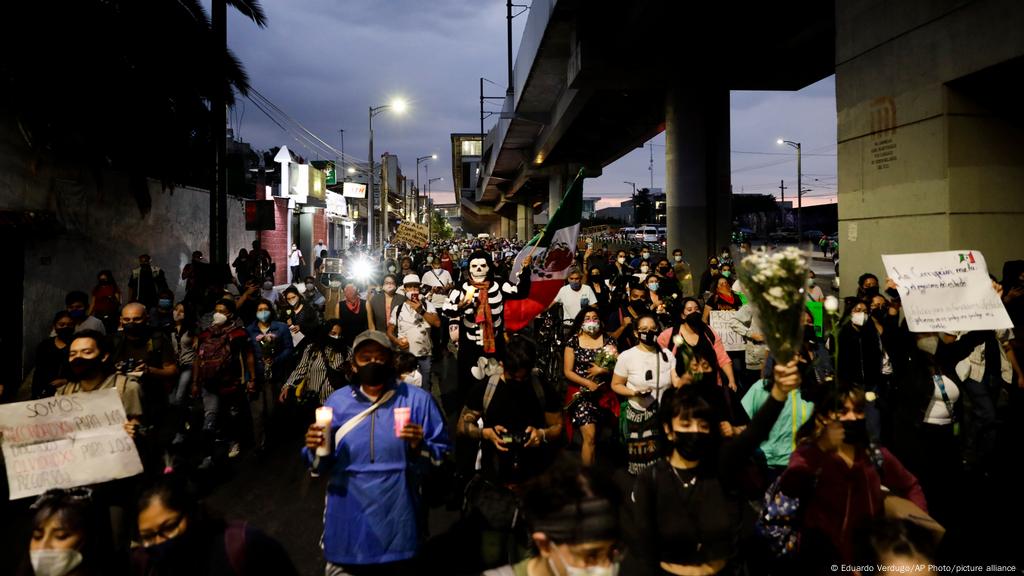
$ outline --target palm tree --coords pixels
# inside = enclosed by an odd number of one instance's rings
[[[249,84],[241,62],[229,51],[227,76],[220,81],[216,77],[215,41],[209,17],[198,0],[38,0],[13,3],[5,8],[7,22],[16,26],[18,33],[0,35],[0,46],[9,57],[0,62],[0,129],[15,134],[36,162],[78,167],[96,175],[97,185],[102,185],[102,174],[110,169],[128,174],[134,184],[133,193],[142,213],[148,212],[149,200],[145,177],[161,178],[166,185],[185,184],[209,187],[210,97],[218,85],[227,94],[227,103],[234,103],[234,93],[246,94]],[[259,27],[266,27],[266,16],[257,0],[226,0]]]

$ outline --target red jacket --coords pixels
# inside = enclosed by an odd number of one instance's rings
[[[880,474],[864,450],[858,450],[852,467],[848,467],[836,452],[823,452],[815,442],[805,442],[792,454],[789,464],[780,479],[780,491],[788,496],[800,498],[802,520],[801,541],[801,554],[814,558],[814,563],[852,563],[859,533],[870,526],[873,521],[884,516],[882,483],[895,495],[905,497],[927,512],[927,506],[923,492],[916,478],[886,448],[880,448],[884,459]]]

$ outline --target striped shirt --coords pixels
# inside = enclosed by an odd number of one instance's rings
[[[314,344],[306,347],[300,361],[287,380],[286,386],[293,388],[304,380],[306,389],[315,392],[320,400],[320,405],[325,404],[327,399],[335,390],[328,377],[328,365],[332,371],[340,371],[343,363],[350,356],[347,348],[339,351]],[[341,382],[336,382],[339,386]]]

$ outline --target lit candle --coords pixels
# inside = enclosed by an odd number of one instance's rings
[[[331,427],[333,420],[333,408],[325,406],[316,409],[315,414],[316,425],[324,431],[324,437],[322,445],[316,449],[316,456],[328,456],[332,452],[330,444],[331,434]]]

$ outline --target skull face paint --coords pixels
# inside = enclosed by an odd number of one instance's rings
[[[469,261],[469,270],[472,280],[479,283],[485,281],[489,272],[489,266],[486,259],[482,258],[475,258]]]

